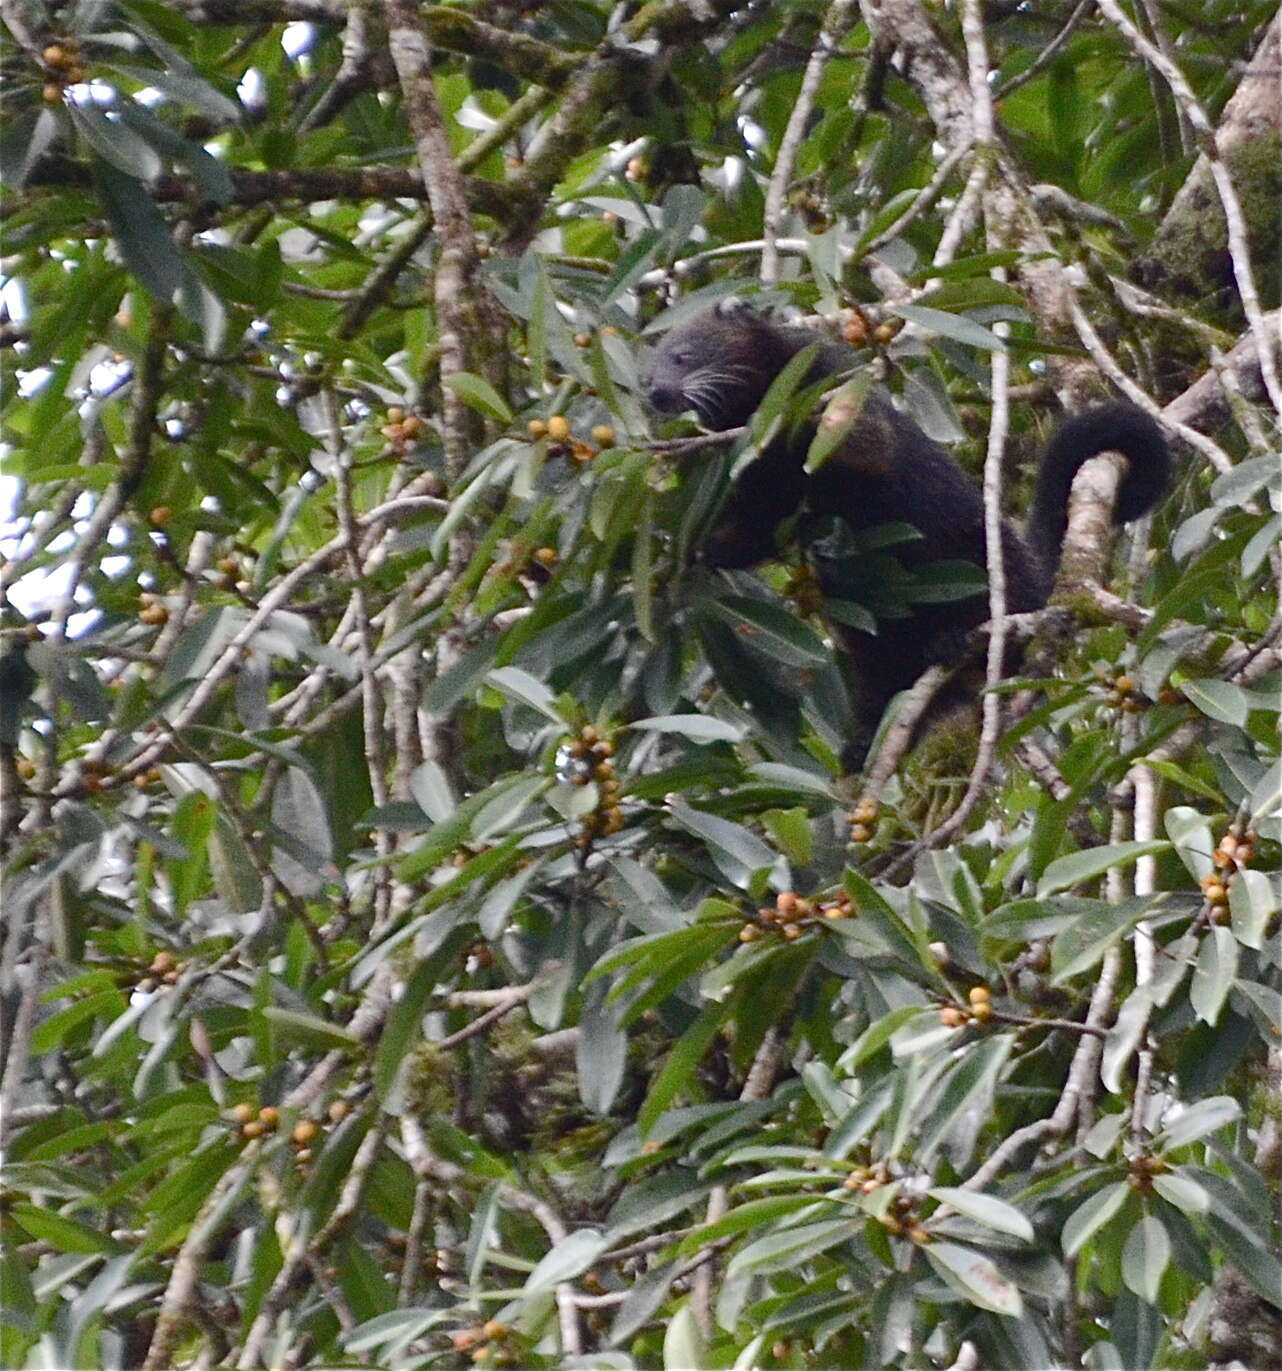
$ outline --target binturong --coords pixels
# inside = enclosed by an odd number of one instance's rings
[[[779,526],[796,515],[836,518],[855,534],[878,525],[910,524],[921,536],[894,549],[909,571],[942,561],[961,561],[987,570],[982,495],[949,454],[879,392],[873,391],[833,453],[810,475],[803,468],[816,423],[782,430],[740,474],[699,553],[707,564],[730,569],[750,566],[776,555]],[[720,431],[746,424],[780,371],[803,347],[819,344],[806,384],[853,368],[852,351],[813,330],[773,322],[732,298],[670,330],[651,356],[646,387],[647,400],[659,413],[676,414],[692,408],[709,428]],[[1160,429],[1143,411],[1126,403],[1110,403],[1078,414],[1058,428],[1041,460],[1025,532],[1003,521],[1002,544],[1007,613],[1022,613],[1045,606],[1058,566],[1072,478],[1086,459],[1105,451],[1120,451],[1129,465],[1119,489],[1114,517],[1119,524],[1139,517],[1155,505],[1168,483],[1171,457]],[[888,702],[932,665],[952,666],[964,658],[969,632],[988,618],[988,596],[982,592],[960,599],[914,604],[903,617],[883,618],[874,633],[837,624],[855,711],[856,732],[845,757],[848,766],[858,767]],[[825,595],[842,595],[840,563],[815,557]],[[956,684],[943,708],[958,704]]]

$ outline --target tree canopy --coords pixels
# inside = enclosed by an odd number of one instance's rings
[[[0,1361],[14,1367],[956,1368],[1257,1366],[1281,1356],[1280,663],[1279,14],[1273,3],[559,0],[2,0],[5,52],[0,734],[4,887]],[[663,329],[732,294],[844,340],[859,389],[873,379],[982,484],[988,511],[1022,512],[1037,456],[1062,413],[1120,394],[1163,424],[1178,474],[1157,512],[1112,542],[1116,458],[1082,472],[1053,605],[991,629],[1030,646],[1019,680],[991,668],[979,715],[905,744],[936,679],[907,692],[860,776],[842,771],[851,718],[836,631],[974,590],[957,568],[912,575],[894,557],[903,529],[865,538],[850,599],[825,598],[796,533],[754,571],[712,571],[696,551],[731,481],[816,395],[777,385],[745,429],[717,436],[646,411],[644,353]]]

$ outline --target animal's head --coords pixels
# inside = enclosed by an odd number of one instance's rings
[[[676,414],[692,407],[707,426],[719,431],[745,424],[789,355],[773,325],[732,296],[668,332],[651,356],[646,385],[646,399],[659,413]]]

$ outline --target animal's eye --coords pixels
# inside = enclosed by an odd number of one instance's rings
[[[675,364],[679,366],[687,365],[691,360],[692,355],[688,349],[680,348],[673,353],[672,359]]]

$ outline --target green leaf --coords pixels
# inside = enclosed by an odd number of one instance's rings
[[[94,175],[106,215],[127,267],[158,300],[171,300],[182,281],[185,269],[174,243],[168,226],[142,183],[103,161],[94,158]]]
[[[821,343],[815,342],[804,347],[794,355],[776,375],[751,420],[751,431],[754,443],[761,445],[765,443],[774,424],[779,420],[821,351]]]
[[[603,993],[595,993],[589,996],[582,1015],[576,1049],[576,1071],[580,1098],[586,1108],[596,1114],[605,1115],[610,1111],[622,1082],[627,1058],[628,1036],[621,1024],[617,1005],[608,1003]]]
[[[1152,1178],[1153,1190],[1182,1213],[1187,1215],[1207,1213],[1210,1207],[1210,1198],[1205,1189],[1194,1181],[1176,1172],[1157,1173]]]
[[[162,169],[161,158],[145,139],[118,119],[113,119],[94,104],[73,101],[65,106],[73,124],[97,156],[134,183],[155,181]],[[145,188],[138,186],[138,192],[146,197]]]
[[[436,958],[430,957],[419,963],[404,985],[399,999],[395,1002],[379,1037],[373,1072],[373,1086],[380,1100],[388,1097],[402,1065],[406,1060],[419,1035],[425,1006],[443,971]]]
[[[441,376],[441,384],[459,395],[469,407],[506,425],[512,423],[513,415],[508,405],[490,383],[480,376],[464,371]]]
[[[706,1359],[707,1351],[690,1303],[688,1299],[682,1302],[675,1315],[667,1322],[663,1342],[663,1361],[664,1371],[703,1371],[709,1364]]]
[[[764,1229],[775,1221],[815,1204],[812,1194],[773,1195],[751,1200],[737,1205],[719,1219],[700,1226],[683,1238],[674,1251],[680,1257],[689,1256],[707,1246],[741,1233]]]
[[[1116,1182],[1096,1192],[1075,1210],[1064,1224],[1061,1234],[1061,1243],[1065,1256],[1070,1259],[1078,1254],[1082,1247],[1119,1212],[1131,1192],[1125,1182]]]
[[[1157,1135],[1154,1146],[1162,1151],[1172,1151],[1195,1142],[1237,1121],[1242,1115],[1241,1105],[1230,1096],[1215,1096],[1195,1102],[1183,1111]]]
[[[266,1006],[262,1011],[263,1015],[284,1038],[301,1046],[327,1050],[335,1048],[357,1048],[361,1042],[344,1028],[313,1015],[276,1006]]]
[[[988,329],[968,318],[925,306],[900,304],[891,306],[891,312],[930,331],[964,344],[993,352],[1005,352],[1007,343]]]
[[[1212,679],[1189,679],[1182,682],[1179,688],[1188,700],[1203,714],[1211,718],[1240,728],[1246,724],[1250,706],[1247,694],[1238,686],[1230,682]]]
[[[1211,855],[1215,846],[1208,821],[1200,812],[1188,806],[1172,806],[1163,816],[1165,829],[1176,851],[1194,879],[1199,881],[1213,869]]]
[[[916,1017],[928,1018],[938,1022],[938,1011],[910,1005],[898,1008],[871,1023],[848,1049],[843,1052],[837,1063],[839,1069],[853,1075],[861,1065],[885,1046],[899,1029]]]
[[[764,1273],[792,1269],[839,1244],[850,1240],[862,1227],[857,1211],[848,1216],[776,1229],[765,1234],[738,1251],[728,1264],[726,1274],[728,1279],[747,1273]]]
[[[1247,501],[1265,486],[1277,479],[1278,465],[1275,455],[1244,460],[1231,470],[1217,476],[1210,489],[1211,499],[1222,508],[1236,506]]]
[[[1276,878],[1258,870],[1242,869],[1236,874],[1228,889],[1232,932],[1240,945],[1257,950],[1262,947],[1269,919],[1282,905],[1282,895]]]
[[[1111,868],[1130,865],[1141,856],[1167,851],[1171,845],[1162,839],[1145,842],[1125,842],[1077,851],[1051,862],[1044,872],[1038,884],[1037,899],[1044,899],[1049,895],[1087,882],[1103,874]]]
[[[930,1263],[947,1284],[975,1306],[1014,1318],[1020,1317],[1023,1311],[1022,1300],[1018,1290],[989,1259],[973,1249],[951,1242],[934,1242],[922,1248]]]
[[[933,1187],[926,1193],[986,1227],[1032,1242],[1034,1238],[1034,1230],[1028,1219],[1013,1206],[993,1196],[954,1187]]]
[[[537,710],[553,721],[564,726],[567,722],[556,708],[555,698],[547,686],[522,669],[508,666],[491,670],[485,677],[486,681],[509,699]]]
[[[1013,1037],[1007,1033],[991,1037],[967,1049],[961,1059],[953,1068],[928,1120],[923,1121],[919,1150],[923,1159],[932,1157],[936,1148],[946,1139],[953,1128],[969,1109],[976,1108],[983,1114],[991,1113],[991,1102],[997,1079],[1005,1065],[1013,1045]]]
[[[830,395],[818,423],[816,433],[807,452],[804,468],[808,474],[814,473],[829,459],[860,417],[872,388],[874,379],[871,371],[865,370],[843,384]]]
[[[740,742],[746,733],[743,726],[705,714],[679,714],[648,717],[629,723],[628,728],[666,733],[676,733],[696,741],[722,741],[733,743]]]
[[[585,1227],[570,1234],[548,1251],[529,1274],[523,1288],[523,1294],[527,1298],[574,1278],[592,1266],[610,1246],[609,1242],[599,1230]]]
[[[771,867],[776,856],[758,837],[742,826],[720,817],[695,808],[681,800],[674,799],[668,807],[673,820],[683,828],[701,838],[713,848],[722,853],[750,873]]]
[[[1128,1288],[1150,1304],[1156,1304],[1162,1277],[1170,1260],[1171,1244],[1165,1227],[1156,1215],[1146,1213],[1128,1234],[1122,1251],[1121,1264],[1122,1278]]]
[[[1053,982],[1060,984],[1093,967],[1114,944],[1149,911],[1152,902],[1145,898],[1126,900],[1116,906],[1097,903],[1054,936],[1051,948]]]
[[[1199,1019],[1214,1027],[1237,976],[1239,957],[1239,945],[1232,932],[1226,927],[1214,925],[1204,934],[1193,970],[1193,977],[1190,989],[1190,1004]]]
[[[728,1012],[728,1006],[711,1006],[688,1028],[671,1050],[666,1061],[653,1080],[638,1117],[638,1123],[643,1135],[648,1133],[689,1080],[715,1038]]]
[[[17,1202],[8,1210],[12,1218],[31,1238],[47,1243],[57,1251],[69,1253],[115,1253],[121,1250],[118,1244],[101,1231],[47,1209],[25,1202]]]
[[[747,649],[790,666],[813,667],[828,664],[831,654],[816,633],[808,625],[780,606],[763,601],[739,596],[709,601],[707,607],[710,612],[731,626],[743,639]]]

